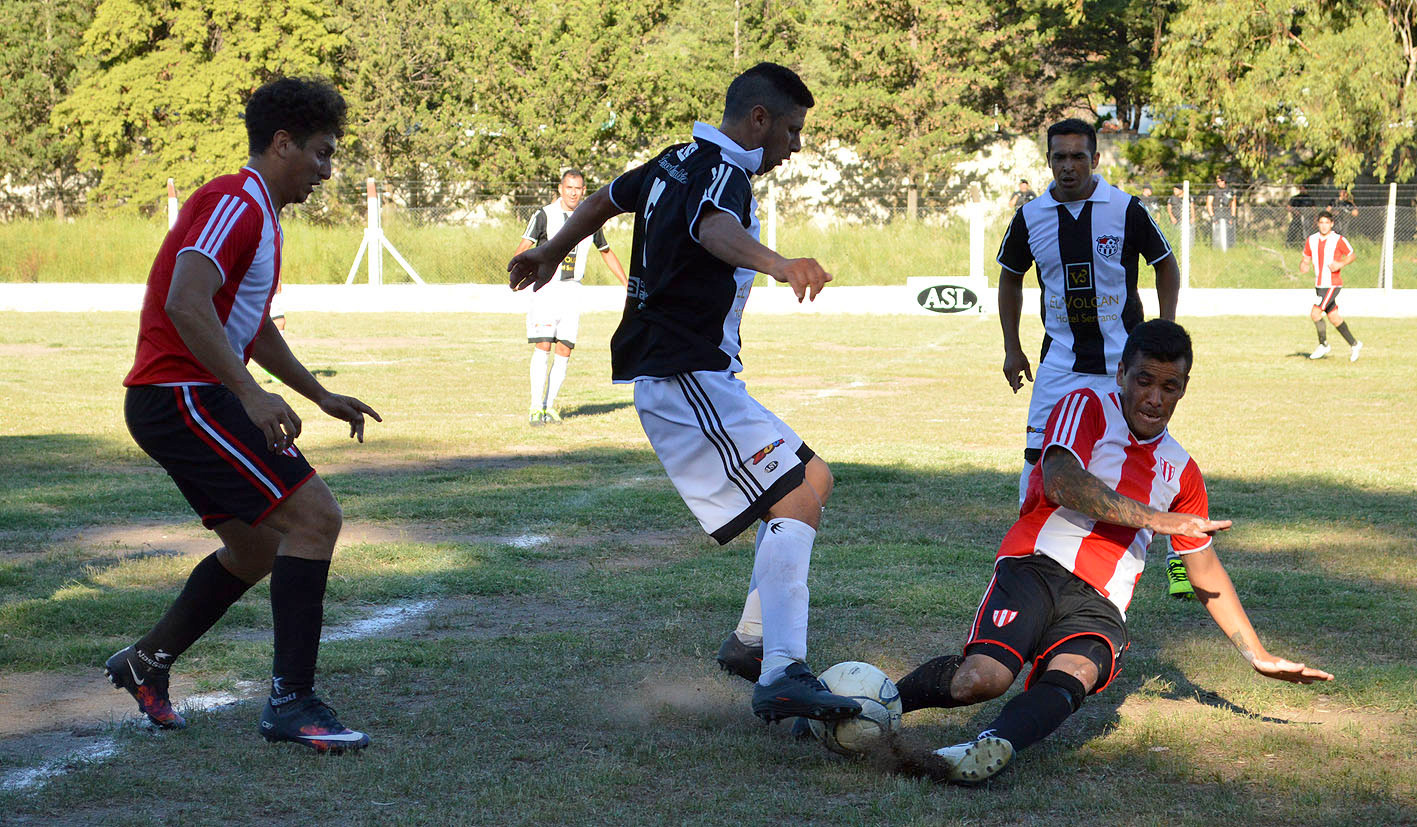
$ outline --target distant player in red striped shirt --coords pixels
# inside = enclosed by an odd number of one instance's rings
[[[1212,545],[1211,535],[1230,527],[1230,521],[1209,519],[1206,487],[1196,463],[1165,428],[1187,385],[1193,355],[1189,335],[1176,323],[1158,318],[1136,326],[1126,340],[1117,373],[1118,390],[1105,394],[1085,387],[1062,396],[1047,421],[1042,459],[1031,475],[1021,516],[1002,541],[992,578],[974,620],[963,653],[930,660],[897,682],[904,710],[970,705],[1002,696],[1028,662],[1033,667],[1025,687],[975,739],[915,760],[929,775],[959,783],[979,783],[1007,767],[1015,752],[1044,738],[1118,674],[1129,640],[1124,617],[1154,533],[1168,535],[1172,549],[1181,555],[1193,587],[1216,623],[1260,675],[1301,684],[1333,678],[1328,673],[1271,655],[1260,642]]]
[[[304,202],[315,187],[331,176],[331,160],[344,125],[346,102],[324,82],[287,78],[270,82],[253,93],[244,111],[250,154],[247,165],[198,189],[183,206],[151,269],[141,315],[135,364],[126,378],[125,420],[137,443],[165,469],[206,527],[215,531],[224,546],[197,564],[178,597],[150,632],[106,661],[109,680],[135,697],[142,712],[157,726],[176,729],[186,725],[168,697],[169,667],[253,585],[269,575],[274,634],[272,691],[259,725],[266,740],[298,742],[323,752],[359,749],[370,743],[367,735],[344,728],[313,690],[326,580],[343,516],[332,494],[295,445],[303,423],[281,396],[263,390],[246,367],[251,359],[331,416],[349,422],[350,436],[362,442],[366,415],[379,421],[377,412],[356,398],[331,393],[294,357],[270,316],[271,299],[279,288],[283,238],[279,215],[285,205]]]
[[[1338,311],[1337,298],[1343,284],[1341,270],[1355,260],[1356,255],[1346,238],[1334,231],[1334,216],[1329,210],[1319,212],[1316,220],[1317,232],[1309,236],[1305,241],[1300,269],[1301,278],[1313,273],[1317,299],[1310,312],[1310,319],[1315,324],[1319,345],[1309,357],[1315,360],[1323,358],[1332,350],[1326,340],[1325,315],[1350,346],[1349,362],[1358,360],[1363,346],[1350,332],[1346,322]]]

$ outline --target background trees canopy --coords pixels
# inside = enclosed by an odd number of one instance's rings
[[[276,74],[319,74],[335,82],[351,102],[351,124],[339,157],[346,173],[397,179],[411,203],[434,203],[470,182],[546,181],[566,165],[582,166],[594,187],[664,142],[684,139],[692,119],[717,120],[726,79],[763,58],[798,67],[818,96],[807,140],[835,139],[857,151],[880,179],[930,187],[963,155],[1003,134],[1035,134],[1053,118],[1114,106],[1122,126],[1134,129],[1148,111],[1160,126],[1131,152],[1134,161],[1175,175],[1227,166],[1254,176],[1410,179],[1416,173],[1414,0],[1344,4],[1291,0],[1281,7],[1255,0],[698,0],[0,0],[0,22],[9,34],[0,50],[0,166],[14,212],[17,191],[60,215],[80,202],[97,209],[153,209],[169,176],[186,192],[246,156],[241,111],[248,93]]]

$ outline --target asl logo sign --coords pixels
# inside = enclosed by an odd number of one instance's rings
[[[956,313],[976,309],[979,304],[979,298],[973,290],[963,286],[948,284],[941,284],[925,288],[917,296],[917,302],[923,309],[938,313]]]

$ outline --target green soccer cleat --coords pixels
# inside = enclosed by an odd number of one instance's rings
[[[531,409],[528,418],[528,424],[533,427],[538,427],[543,425],[546,420],[546,411],[543,409]]]
[[[562,418],[558,410],[553,407],[548,407],[542,411],[543,419],[545,423],[554,424],[562,424]]]
[[[1185,565],[1180,556],[1173,553],[1168,555],[1166,566],[1168,585],[1168,592],[1173,598],[1189,600],[1197,599],[1187,575]]]

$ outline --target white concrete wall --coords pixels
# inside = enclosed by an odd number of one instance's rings
[[[525,313],[529,296],[498,285],[291,285],[285,287],[282,294],[288,312],[420,312]],[[748,304],[748,313],[823,313],[885,315],[937,315],[944,319],[955,317],[979,318],[979,313],[934,314],[916,304],[917,287],[895,286],[828,286],[815,302],[798,304],[791,290],[785,286],[757,287]],[[51,312],[137,311],[141,306],[144,284],[0,284],[0,311]],[[1306,314],[1316,297],[1312,289],[1193,289],[1182,292],[1179,316],[1285,316]],[[1345,315],[1355,317],[1417,317],[1417,290],[1386,291],[1374,288],[1344,288],[1339,301]],[[623,306],[623,288],[596,286],[582,288],[584,312],[619,312]],[[1024,289],[1024,313],[1034,313],[1039,301],[1037,288]],[[987,287],[979,299],[990,314],[996,305],[996,290]],[[1148,318],[1157,312],[1154,290],[1141,291]]]

